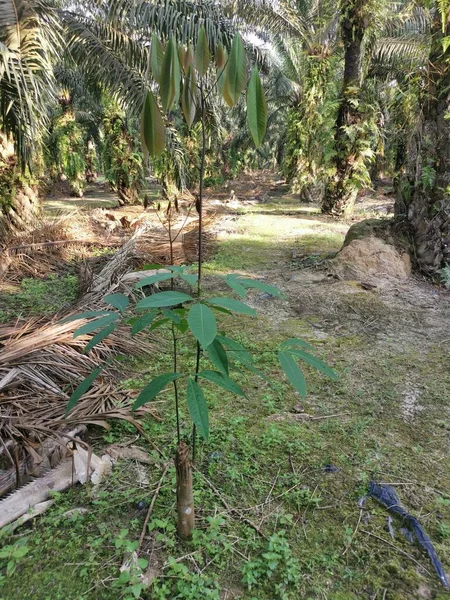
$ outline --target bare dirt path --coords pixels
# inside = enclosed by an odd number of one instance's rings
[[[394,201],[378,196],[364,196],[356,206],[355,218],[345,221],[337,221],[318,213],[318,209],[312,205],[300,204],[271,178],[261,184],[267,188],[255,198],[244,199],[230,209],[230,203],[226,204],[225,217],[218,224],[219,252],[212,264],[224,271],[228,268],[251,272],[278,286],[287,294],[289,301],[281,310],[277,308],[274,318],[279,321],[300,317],[315,322],[311,333],[320,339],[348,334],[360,334],[372,343],[400,349],[410,346],[416,348],[418,344],[429,346],[450,343],[450,291],[434,285],[419,275],[414,275],[407,279],[395,279],[384,273],[375,279],[369,276],[358,280],[342,280],[334,276],[329,261],[340,249],[350,225],[362,218],[375,216],[374,206],[390,212]],[[260,295],[261,307],[267,312],[271,312],[271,300]],[[266,202],[259,200],[265,193]]]

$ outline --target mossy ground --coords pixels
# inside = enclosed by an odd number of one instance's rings
[[[404,506],[421,520],[446,569],[450,571],[450,474],[448,456],[449,431],[450,347],[434,328],[425,335],[416,314],[401,317],[401,307],[389,304],[384,296],[362,291],[353,285],[321,282],[292,263],[292,250],[299,246],[306,253],[324,254],[338,250],[344,234],[340,225],[317,218],[283,216],[283,198],[279,198],[277,215],[261,215],[253,208],[234,222],[224,221],[225,241],[219,242],[217,254],[206,266],[205,294],[217,288],[212,274],[233,271],[253,273],[285,289],[287,302],[252,292],[249,302],[261,309],[261,319],[221,317],[220,328],[243,343],[254,354],[256,365],[273,379],[271,384],[253,374],[237,372],[235,379],[247,392],[246,400],[207,388],[211,419],[211,441],[199,444],[194,483],[198,530],[192,543],[179,542],[174,533],[175,496],[173,468],[169,472],[157,500],[141,555],[149,559],[156,580],[140,596],[145,599],[241,598],[245,600],[305,599],[352,600],[410,600],[447,597],[424,552],[401,534],[402,523],[394,520],[395,538],[389,535],[386,510],[369,498],[361,511],[357,502],[367,491],[369,480],[394,484]],[[25,536],[29,553],[17,562],[15,573],[2,581],[1,600],[107,600],[137,597],[139,589],[117,583],[125,549],[122,535],[131,541],[139,538],[146,510],[138,501],[150,501],[162,471],[157,465],[143,469],[150,483],[143,484],[142,467],[123,461],[94,497],[89,489],[78,487],[56,497],[54,506],[42,517],[3,541],[10,546]],[[335,382],[305,366],[309,394],[303,402],[284,381],[274,352],[283,338],[299,336],[314,345],[316,354],[335,368],[341,377]],[[162,393],[156,406],[165,420],[145,422],[146,432],[170,461],[174,442],[173,402],[170,390]],[[144,365],[130,360],[130,387],[137,387],[154,375],[170,369],[170,356],[162,354]],[[134,433],[125,425],[114,425],[105,442],[132,440]],[[181,363],[193,365],[194,350],[181,346]],[[417,401],[411,413],[404,406],[411,388]],[[70,508],[85,507],[89,512],[70,517],[63,514]],[[259,535],[243,518],[259,526],[263,536]],[[227,238],[232,223],[235,234]],[[376,326],[366,326],[374,318]]]

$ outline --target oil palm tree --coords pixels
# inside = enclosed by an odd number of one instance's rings
[[[81,0],[78,5],[73,5],[61,14],[68,32],[69,48],[74,58],[83,69],[87,77],[100,81],[131,119],[140,117],[146,92],[153,86],[149,64],[153,34],[157,34],[162,41],[174,36],[178,43],[185,44],[195,42],[201,26],[205,27],[210,49],[214,52],[220,42],[227,49],[235,29],[231,19],[226,18],[220,5],[212,0],[197,2],[190,0],[162,0],[130,2],[126,0],[113,0],[107,3],[97,1],[92,4]],[[167,123],[166,149],[163,159],[154,161],[154,173],[160,173],[164,191],[168,187],[167,175],[177,187],[189,184],[189,170],[186,163],[187,150],[185,136],[186,132]],[[213,97],[207,99],[207,114],[214,114]]]
[[[48,106],[54,98],[56,88],[53,71],[53,64],[61,50],[61,28],[55,8],[44,0],[1,0],[0,5],[0,207],[8,223],[16,229],[23,229],[34,217],[38,208],[37,196],[26,182],[25,172],[30,169],[33,151],[38,145],[48,121]]]
[[[311,187],[321,187],[326,183],[322,204],[324,212],[340,214],[353,203],[359,188],[370,185],[370,167],[374,157],[374,149],[380,136],[377,121],[380,111],[377,98],[369,93],[374,84],[365,85],[366,78],[373,75],[372,66],[392,72],[394,60],[404,69],[406,65],[423,57],[423,31],[426,26],[422,11],[408,1],[380,0],[342,0],[338,3],[325,0],[269,0],[231,1],[222,0],[250,27],[269,32],[273,43],[284,57],[282,70],[298,83],[301,91],[298,103],[290,109],[285,148],[285,172],[296,190],[309,197]],[[414,10],[420,13],[410,17]]]
[[[396,213],[404,218],[412,234],[418,266],[427,274],[435,275],[450,262],[450,121],[448,117],[450,112],[450,3],[446,0],[438,0],[431,9],[431,40],[426,68],[423,73],[423,89],[420,100],[420,116],[415,134],[412,138],[408,150],[408,164],[405,176],[399,187]]]
[[[57,87],[57,102],[51,107],[48,133],[44,137],[44,150],[45,162],[49,176],[53,178],[65,177],[72,195],[82,197],[86,184],[94,181],[97,170],[97,158],[101,145],[102,132],[100,131],[103,113],[103,94],[98,82],[87,80],[83,72],[75,65],[68,55],[63,61],[57,64],[54,70]]]
[[[374,46],[374,52],[367,77],[387,82],[394,99],[388,110],[393,126],[391,136],[396,147],[395,161],[396,215],[404,224],[413,243],[417,266],[426,274],[435,275],[450,262],[450,124],[448,117],[450,106],[450,54],[449,50],[450,32],[450,3],[446,0],[439,0],[435,2],[414,2],[405,8],[402,18],[387,21],[383,32]]]
[[[207,0],[199,3],[192,0],[155,0],[151,2],[140,0],[133,2],[126,0],[96,1],[79,0],[70,3],[66,9],[60,11],[61,18],[67,33],[68,48],[78,65],[82,67],[87,77],[100,81],[105,88],[113,91],[115,97],[135,115],[140,115],[145,94],[150,84],[149,61],[152,39],[155,32],[162,41],[174,36],[178,43],[185,44],[196,39],[200,26],[205,25],[211,50],[214,50],[219,42],[227,46],[234,30],[231,21],[225,18],[223,12],[215,1]]]
[[[274,93],[268,92],[278,106],[274,115],[284,114],[285,124],[280,131],[284,144],[282,165],[283,171],[295,192],[299,192],[305,200],[316,199],[320,201],[326,175],[326,166],[332,141],[329,131],[332,127],[335,104],[336,74],[340,73],[338,39],[339,12],[335,3],[328,0],[281,0],[276,2],[271,0],[229,1],[223,0],[224,6],[238,14],[238,21],[259,34],[264,31],[268,35],[275,54],[274,65],[270,68],[291,84],[290,94],[283,94],[277,99]]]
[[[339,215],[351,209],[360,188],[370,186],[370,164],[374,158],[372,138],[377,137],[375,110],[363,100],[364,79],[367,73],[367,64],[372,58],[371,47],[376,39],[381,36],[388,20],[395,19],[396,14],[403,10],[405,3],[388,0],[340,0],[340,23],[341,39],[344,52],[344,66],[340,102],[334,129],[334,174],[329,178],[322,208],[323,212]]]
[[[127,0],[58,2],[50,0],[0,0],[0,115],[1,149],[0,166],[1,206],[10,224],[17,228],[25,228],[33,215],[37,202],[23,202],[23,195],[16,194],[23,172],[31,167],[31,158],[47,126],[49,110],[56,97],[57,87],[55,80],[54,67],[64,48],[83,71],[87,78],[98,82],[133,116],[140,115],[146,91],[151,85],[148,70],[152,34],[156,31],[163,40],[174,35],[179,43],[195,39],[201,26],[205,25],[211,49],[215,48],[219,41],[227,47],[233,27],[216,2],[209,0],[199,3],[189,0],[160,0],[131,2]],[[178,148],[175,131],[169,128],[169,147]],[[174,170],[178,172],[182,168],[179,152],[173,152],[173,160],[180,162]]]

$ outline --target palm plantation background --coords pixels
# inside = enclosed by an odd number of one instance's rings
[[[211,46],[226,42],[237,27],[247,32],[249,50],[263,71],[270,105],[269,130],[263,149],[246,159],[256,164],[279,164],[295,191],[319,201],[323,211],[340,215],[352,205],[359,190],[371,185],[382,172],[394,176],[399,197],[398,214],[406,214],[415,236],[419,264],[430,274],[443,267],[447,208],[438,190],[446,190],[446,160],[448,40],[447,6],[442,2],[352,2],[281,2],[260,2],[238,3],[99,3],[62,6],[44,2],[2,3],[2,69],[1,90],[3,138],[2,185],[10,191],[2,201],[3,211],[13,226],[22,227],[37,202],[15,203],[16,190],[29,179],[45,172],[66,174],[75,193],[82,194],[90,161],[103,161],[105,173],[125,203],[138,197],[142,172],[136,133],[145,90],[152,85],[147,72],[152,33],[186,43],[195,37],[199,24],[205,22]],[[187,155],[195,162],[196,130],[186,132],[174,113],[166,158],[153,166],[155,174],[168,185],[183,187],[195,182],[194,170],[186,168]],[[249,149],[249,141],[239,126],[241,107],[227,118],[212,97],[208,107],[208,125],[218,164],[226,169]],[[90,140],[93,157],[85,151]]]
[[[348,445],[352,454],[334,485],[343,504],[364,494],[369,472],[392,451],[402,448],[394,460],[401,490],[417,510],[422,507],[408,486],[432,473],[425,489],[437,489],[438,501],[427,513],[442,553],[448,552],[449,526],[442,516],[450,503],[445,472],[446,458],[433,449],[427,454],[416,434],[397,424],[385,435],[383,409],[399,386],[403,365],[411,374],[413,388],[423,386],[435,403],[422,427],[438,445],[448,442],[447,396],[449,381],[444,322],[436,330],[424,311],[450,283],[450,4],[447,0],[297,0],[98,0],[67,2],[63,0],[0,0],[0,250],[0,276],[10,268],[10,251],[35,242],[54,243],[47,228],[51,202],[68,195],[81,206],[99,192],[126,210],[120,221],[127,231],[138,210],[153,210],[170,239],[170,254],[173,259],[172,228],[181,213],[188,225],[201,204],[204,186],[229,209],[218,236],[228,234],[214,257],[207,255],[205,289],[209,286],[208,274],[237,270],[274,278],[290,298],[290,311],[283,321],[269,305],[273,296],[260,288],[270,340],[291,336],[290,323],[301,314],[313,332],[331,321],[325,310],[305,319],[314,302],[310,295],[302,306],[302,291],[284,273],[299,266],[318,268],[341,247],[346,230],[366,195],[388,192],[395,198],[392,219],[369,224],[372,232],[381,227],[385,239],[408,255],[417,279],[400,296],[416,295],[411,312],[392,303],[388,318],[372,297],[359,306],[357,300],[318,294],[351,332],[344,338],[322,334],[328,361],[342,363],[343,383],[325,384],[312,375],[313,399],[329,414],[328,397],[346,397],[357,418],[347,429],[324,420],[317,439],[302,421],[303,442],[289,423],[277,433],[275,418],[248,442],[244,420],[259,421],[255,398],[242,412],[235,404],[222,410],[216,397],[211,401],[219,414],[213,441],[220,450],[205,450],[195,476],[201,524],[190,545],[180,545],[167,514],[159,513],[151,519],[152,545],[143,546],[155,562],[155,574],[142,578],[142,567],[117,575],[117,555],[133,555],[132,529],[142,516],[134,501],[124,524],[111,539],[106,532],[115,518],[111,505],[127,506],[127,493],[115,478],[96,500],[96,531],[82,547],[83,522],[70,521],[73,555],[60,560],[51,555],[51,538],[68,508],[91,501],[88,491],[72,490],[35,533],[34,545],[44,547],[45,577],[55,568],[64,584],[48,596],[56,600],[69,588],[69,598],[280,598],[379,599],[446,598],[446,594],[416,560],[405,571],[385,554],[390,538],[381,550],[374,532],[365,535],[374,546],[362,546],[360,529],[369,528],[369,522],[349,522],[350,504],[321,528],[322,499],[316,478],[298,488],[299,469],[295,459],[304,454],[332,469]],[[154,59],[174,39],[182,58],[205,31],[212,59],[229,50],[238,31],[245,43],[248,73],[257,66],[267,103],[267,132],[256,149],[249,128],[245,94],[230,108],[219,93],[206,93],[188,126],[182,105],[162,109]],[[39,287],[38,266],[19,299],[0,308],[0,320],[6,323],[0,342],[12,335],[13,318],[51,316],[79,296],[84,300],[83,278],[92,276],[85,264],[82,276],[69,274],[71,289],[59,292],[55,278]],[[141,142],[141,118],[149,91],[154,94],[165,126],[165,149],[157,156],[148,156]],[[20,544],[10,531],[0,532],[8,549],[0,559],[14,561],[0,577],[8,600],[10,582],[20,575]],[[361,315],[364,336],[383,330],[386,360],[361,342],[351,324],[352,313]],[[300,241],[301,257],[276,258],[302,226],[290,222],[292,215],[311,218],[311,228]],[[277,369],[265,354],[268,341],[248,323],[242,334],[270,369]],[[274,405],[293,400],[282,386],[276,390],[274,400],[262,385],[258,390],[270,419],[277,416]],[[26,591],[17,598],[48,598],[25,564]],[[201,83],[209,90],[221,89],[220,69],[210,68]],[[415,356],[412,321],[423,330],[425,358]],[[231,509],[221,492],[239,502],[239,488],[254,477],[239,509]],[[289,503],[289,510],[263,515],[274,495]],[[389,345],[397,337],[403,345],[403,319],[410,318],[400,360]],[[258,526],[244,511],[245,501],[262,509]],[[144,431],[160,443],[168,442],[154,422]],[[74,585],[63,566],[68,562],[78,569],[81,584]],[[151,484],[169,505],[171,489],[157,486],[159,475]],[[235,203],[236,193],[258,201],[258,208]],[[272,467],[284,452],[289,473]],[[129,429],[112,431],[109,442],[120,442]],[[91,571],[98,561],[104,576],[94,581]],[[379,553],[370,573],[366,569],[371,552]],[[236,531],[224,521],[233,515],[240,522]],[[377,283],[361,281],[365,293],[376,288]],[[334,533],[345,520],[345,526],[339,544]],[[290,537],[293,528],[303,529],[304,537]],[[308,510],[317,532],[309,534]],[[287,219],[278,231],[276,218],[281,214]],[[339,312],[348,300],[350,318]],[[260,481],[267,469],[268,491]],[[348,414],[347,405],[330,412]],[[412,443],[413,455],[406,456],[406,444]],[[335,440],[337,450],[329,449],[327,439]],[[114,547],[113,556],[98,546]],[[358,476],[351,470],[359,458]],[[427,322],[433,333],[426,337]]]

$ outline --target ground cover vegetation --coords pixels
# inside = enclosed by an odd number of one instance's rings
[[[7,351],[17,330],[41,322],[70,327],[91,374],[58,392],[65,401],[60,427],[76,422],[77,405],[88,401],[92,384],[127,395],[128,405],[116,400],[121,420],[100,419],[85,435],[94,453],[126,448],[136,451],[132,463],[122,456],[101,483],[50,494],[51,505],[45,514],[18,528],[11,524],[0,531],[0,599],[116,598],[373,599],[446,598],[446,576],[436,575],[432,552],[380,503],[367,496],[371,481],[395,487],[402,503],[423,525],[445,570],[449,571],[450,501],[448,463],[450,204],[450,5],[447,0],[330,0],[103,1],[3,0],[0,7],[0,339]],[[24,375],[36,379],[39,367],[9,362],[11,370],[0,382],[0,437],[0,484],[13,476],[17,484],[45,443],[45,426],[26,437],[1,403],[20,402]],[[342,256],[360,243],[361,228],[344,238],[352,221],[372,217],[363,227],[382,236],[376,253],[395,252],[397,271],[385,262],[375,278],[372,261],[353,272]],[[123,348],[150,338],[152,354],[114,352],[119,337],[135,339]],[[128,255],[136,240],[147,235],[155,247]],[[40,379],[48,395],[55,393],[48,380]],[[340,264],[332,261],[345,242]]]

